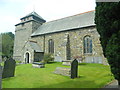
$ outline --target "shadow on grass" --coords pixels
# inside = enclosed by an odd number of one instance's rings
[[[52,62],[48,62],[47,64],[51,64],[56,63],[58,62],[50,61]]]
[[[77,65],[87,65],[87,63],[80,63]]]
[[[2,81],[10,81],[15,79],[15,77],[10,77],[6,78],[2,78]]]
[[[95,88],[99,87],[99,85],[95,85],[97,84],[93,81],[83,81],[85,82],[81,81],[78,81],[76,77],[76,81],[75,79],[70,79],[70,81],[63,82],[56,84],[52,84],[38,87],[35,88]]]

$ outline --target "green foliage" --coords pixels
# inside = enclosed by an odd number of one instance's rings
[[[44,59],[43,57],[44,63],[47,63],[54,60],[54,56],[52,54],[48,53],[47,53],[45,54],[44,55]]]
[[[0,33],[0,56],[2,56],[2,35]]]
[[[115,34],[113,34],[108,42],[106,49],[106,55],[108,59],[110,66],[111,64],[111,69],[112,73],[116,76],[114,77],[119,80],[120,78],[120,30],[119,33]]]
[[[110,71],[109,66],[107,66],[99,64],[89,64],[79,65],[78,68],[78,76],[80,76],[80,78],[73,79],[69,79],[71,78],[67,76],[64,76],[52,73],[55,71],[56,67],[65,67],[70,68],[70,66],[63,66],[61,62],[57,62],[55,63],[47,64],[46,63],[45,68],[33,68],[31,64],[23,64],[16,66],[15,77],[10,78],[2,79],[2,87],[5,88],[100,88],[102,87],[112,80],[113,80],[113,76],[112,76]]]
[[[99,31],[100,36],[101,44],[103,48],[103,51],[105,56],[108,60],[109,65],[110,63],[111,70],[114,75],[114,76],[119,82],[119,86],[120,84],[120,2],[109,3],[105,2],[97,2],[96,11],[95,21],[97,29],[98,33]]]
[[[0,49],[1,55],[4,57],[12,57],[13,53],[14,39],[14,34],[12,32],[9,32],[5,33],[1,33],[0,36],[1,38],[0,47],[1,45]]]
[[[19,64],[23,62],[19,60],[16,60],[16,64]]]

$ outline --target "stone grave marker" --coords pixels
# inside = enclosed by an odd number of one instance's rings
[[[72,61],[71,64],[71,78],[77,78],[78,76],[78,61],[76,59]]]
[[[71,76],[69,77],[73,79],[78,77],[78,62],[75,58],[75,60],[71,61],[71,66],[70,64],[71,68],[61,67],[57,67],[55,71],[53,72],[56,74],[58,74],[66,76]]]
[[[71,72],[70,68],[61,67],[57,67],[55,71],[53,72],[56,74],[58,74],[66,76],[71,76]]]
[[[2,84],[2,67],[0,63],[0,90],[1,90],[2,86],[1,88]]]
[[[2,74],[2,78],[5,78],[14,77],[15,69],[16,64],[15,59],[14,61],[11,57],[10,59],[7,59],[4,63],[3,71]]]
[[[62,65],[70,66],[71,65],[71,61],[73,60],[63,60],[62,63],[63,61]]]
[[[32,64],[33,67],[40,68],[45,68],[45,64],[44,63],[34,62]]]

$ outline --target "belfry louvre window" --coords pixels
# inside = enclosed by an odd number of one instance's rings
[[[84,39],[84,53],[92,53],[92,38],[89,36],[85,36]]]
[[[54,53],[54,42],[51,38],[48,42],[48,52],[50,53]]]

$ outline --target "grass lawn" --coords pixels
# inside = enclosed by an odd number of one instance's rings
[[[47,64],[46,63],[45,68],[33,68],[31,64],[24,64],[16,66],[15,77],[8,78],[4,79],[2,79],[2,88],[100,88],[102,87],[109,82],[114,79],[110,72],[109,66],[107,66],[99,64],[80,64],[78,70],[78,75],[80,76],[79,78],[71,79],[70,77],[66,76],[58,75],[53,73],[57,66],[58,67],[71,67],[69,66],[63,66],[61,62],[56,62],[58,63],[53,63]]]

